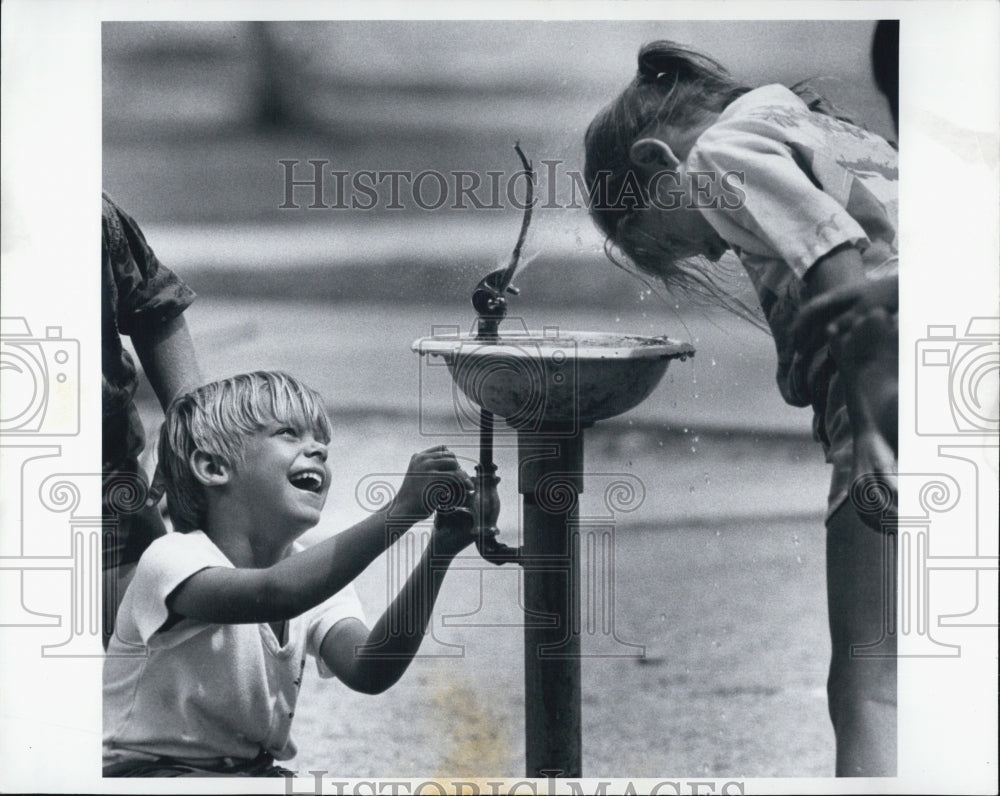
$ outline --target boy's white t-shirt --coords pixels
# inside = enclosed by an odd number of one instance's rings
[[[144,553],[121,604],[104,664],[103,717],[104,764],[166,756],[190,761],[220,758],[254,759],[263,749],[278,760],[290,760],[297,752],[289,731],[308,653],[315,657],[321,677],[333,676],[317,655],[326,633],[341,619],[365,616],[354,588],[350,584],[325,602],[287,623],[287,643],[281,647],[269,624],[213,624],[185,618],[161,631],[170,616],[165,600],[186,579],[205,567],[234,566],[202,531],[170,533],[156,540]]]

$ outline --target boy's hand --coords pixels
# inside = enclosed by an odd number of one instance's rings
[[[437,555],[449,556],[456,555],[471,544],[476,538],[476,522],[473,512],[468,508],[463,507],[450,511],[440,511],[435,514],[433,537],[431,542],[433,552]]]
[[[500,510],[500,505],[497,489],[500,480],[495,474],[495,467],[490,471],[484,473],[478,465],[474,494],[470,494],[468,503],[460,509],[450,512],[439,511],[435,518],[435,549],[442,554],[461,552],[471,541],[497,536],[498,531],[496,524]]]
[[[417,522],[424,520],[437,510],[467,505],[474,490],[472,479],[461,468],[454,454],[444,446],[437,446],[412,455],[406,475],[393,504],[393,513]]]

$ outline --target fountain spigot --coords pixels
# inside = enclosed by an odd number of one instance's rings
[[[492,272],[478,282],[472,296],[472,303],[477,315],[477,338],[497,340],[499,323],[507,316],[507,302],[505,294],[517,295],[520,291],[508,283],[512,275],[510,267]]]
[[[506,315],[506,301],[505,294],[517,295],[519,291],[510,285],[519,262],[522,249],[530,222],[534,203],[534,192],[535,174],[531,163],[522,151],[518,142],[513,146],[520,160],[526,180],[526,195],[520,232],[509,262],[506,268],[500,269],[489,274],[479,282],[473,294],[472,302],[478,316],[477,337],[481,340],[498,340],[498,325]]]

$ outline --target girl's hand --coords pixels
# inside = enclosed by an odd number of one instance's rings
[[[411,458],[408,469],[392,507],[393,514],[418,522],[427,518],[437,509],[465,505],[474,490],[472,480],[461,468],[454,454],[444,446],[437,446],[415,454]]]
[[[891,314],[898,312],[899,301],[898,292],[898,274],[874,279],[854,282],[825,291],[802,305],[799,310],[792,328],[796,349],[800,351],[814,351],[829,339],[837,335],[840,329],[852,325],[850,315],[864,316],[879,306]]]

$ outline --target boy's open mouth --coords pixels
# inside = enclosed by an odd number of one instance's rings
[[[304,471],[291,475],[289,479],[292,485],[298,489],[314,493],[318,493],[322,490],[324,482],[324,477],[319,473],[315,471]]]

